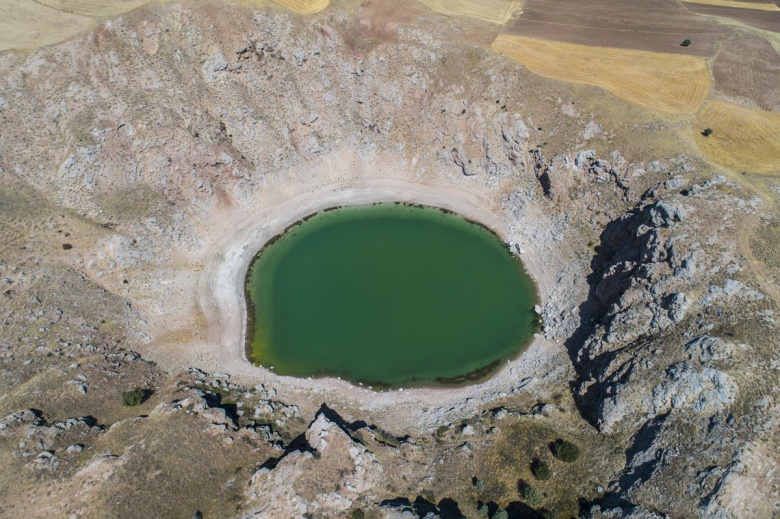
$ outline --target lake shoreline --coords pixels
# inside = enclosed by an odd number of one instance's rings
[[[253,272],[258,266],[264,254],[270,253],[274,245],[286,237],[293,238],[297,229],[320,216],[327,218],[326,213],[343,213],[336,216],[338,222],[345,223],[350,222],[355,223],[354,218],[350,219],[340,210],[351,209],[356,209],[363,214],[375,215],[369,218],[369,221],[377,216],[373,208],[384,208],[381,214],[386,218],[402,216],[402,221],[408,218],[417,219],[423,224],[430,219],[432,214],[438,214],[446,220],[438,222],[434,226],[443,229],[459,229],[466,234],[462,238],[468,240],[475,239],[480,243],[489,236],[489,242],[485,244],[487,249],[483,249],[483,253],[479,254],[470,261],[464,258],[473,256],[472,251],[477,250],[467,246],[459,254],[452,251],[447,252],[448,257],[456,258],[465,254],[460,262],[467,261],[468,267],[463,264],[462,268],[476,269],[474,275],[481,276],[489,277],[478,284],[480,286],[495,286],[499,293],[507,293],[502,289],[498,289],[499,285],[504,285],[506,283],[492,284],[487,280],[496,272],[494,267],[488,269],[479,267],[477,257],[488,257],[483,254],[487,254],[494,258],[503,257],[512,258],[507,265],[508,270],[499,269],[509,277],[505,281],[520,284],[510,293],[517,294],[518,298],[520,293],[527,297],[528,307],[528,313],[523,320],[516,322],[512,319],[503,321],[510,327],[524,326],[519,322],[527,322],[528,327],[519,341],[510,341],[512,346],[499,347],[503,352],[496,356],[488,352],[485,363],[475,368],[470,368],[456,375],[446,376],[425,375],[421,372],[407,380],[394,382],[380,379],[383,375],[376,374],[369,378],[358,376],[351,376],[345,372],[343,373],[323,366],[321,370],[313,369],[311,374],[302,374],[286,373],[297,378],[311,378],[317,380],[332,378],[343,377],[353,385],[371,387],[383,390],[387,390],[403,388],[407,389],[416,388],[431,388],[435,389],[446,388],[456,388],[479,384],[492,377],[504,362],[515,360],[526,350],[533,340],[533,334],[539,332],[538,318],[533,312],[534,306],[538,305],[538,290],[519,255],[514,252],[512,247],[498,234],[494,230],[482,223],[473,219],[466,218],[454,211],[433,206],[410,202],[390,201],[392,202],[376,202],[369,204],[343,205],[327,208],[308,215],[293,222],[281,232],[273,236],[264,244],[260,248],[250,261],[244,284],[244,291],[247,308],[247,332],[245,338],[245,356],[255,366],[260,367],[272,365],[280,372],[285,372],[284,363],[281,357],[289,356],[282,351],[277,351],[276,356],[281,355],[280,359],[264,362],[257,357],[254,341],[257,332],[255,328],[257,321],[257,307],[252,295],[252,284],[257,282],[257,272]],[[414,341],[417,335],[407,336],[402,332],[396,344],[407,344]],[[453,319],[452,315],[462,311],[462,305],[458,304],[444,311],[448,314],[447,320]],[[433,373],[437,371],[435,359],[431,358],[423,364],[429,367],[425,370]],[[442,274],[430,272],[423,278],[412,284],[416,287],[418,282],[425,285],[425,279],[433,279]],[[446,342],[454,347],[458,344],[464,345],[460,342],[461,336],[448,338]],[[352,239],[340,244],[339,249],[349,250],[352,245]],[[403,264],[406,255],[402,253],[401,257],[391,261],[393,265]],[[312,287],[317,286],[319,277],[307,281],[306,287]],[[450,280],[444,286],[458,286],[458,277]],[[338,262],[327,268],[327,272],[338,272]],[[392,297],[394,286],[388,286],[382,291]],[[392,305],[381,313],[389,315],[393,313],[396,306]],[[453,298],[444,298],[439,306],[445,308]],[[481,338],[495,328],[492,326],[477,335]],[[435,349],[438,342],[434,337],[430,337],[430,345]],[[370,235],[358,239],[362,243],[374,236],[373,230]],[[486,308],[487,301],[482,301],[482,305],[478,305],[475,309],[479,315],[479,308]],[[365,358],[368,362],[374,355],[361,353],[360,356]],[[380,257],[385,258],[392,255],[392,251],[384,251]],[[306,344],[320,339],[319,334],[317,338],[313,337],[307,339]],[[381,338],[376,336],[377,344],[382,344],[385,333]],[[393,240],[393,232],[381,241]],[[320,314],[309,309],[309,313],[313,317]],[[410,272],[414,272],[417,267],[409,264]],[[466,316],[455,317],[457,322],[461,322]],[[319,266],[315,264],[308,267],[313,270],[317,270]],[[320,228],[324,225],[328,228],[329,224],[325,222],[320,222]],[[334,314],[332,322],[338,322],[338,316]],[[392,363],[390,359],[385,359],[381,364]],[[346,344],[350,342],[349,338],[350,334],[345,335]],[[350,354],[343,360],[353,359],[354,355]],[[399,214],[396,208],[405,208],[403,212]],[[306,278],[308,270],[299,275]],[[489,317],[483,314],[481,319],[494,319]],[[446,336],[448,326],[441,330]],[[415,224],[414,229],[408,229],[405,233],[419,228]],[[334,355],[338,356],[339,347],[335,349]],[[360,312],[358,307],[349,312]],[[273,343],[269,343],[268,347],[273,349]],[[325,323],[321,321],[318,326],[322,327]],[[464,245],[458,244],[456,248],[462,248]],[[435,317],[431,325],[436,326]],[[435,269],[439,272],[444,265]],[[384,343],[384,348],[389,347],[388,343]],[[333,236],[327,242],[333,242]],[[496,312],[501,312],[500,308],[496,308]],[[331,337],[329,341],[333,341],[336,337]],[[426,333],[424,328],[419,333]],[[297,347],[304,347],[303,342]],[[451,354],[446,357],[451,361]],[[517,267],[518,274],[513,273]],[[513,305],[520,302],[514,300]],[[472,311],[468,311],[470,319]],[[308,358],[308,354],[300,359]],[[401,357],[409,357],[402,353]],[[434,229],[424,225],[424,228]],[[399,242],[398,247],[404,247]],[[472,341],[468,344],[477,344]],[[493,345],[490,350],[496,349]],[[493,342],[488,339],[488,344]],[[498,292],[494,296],[499,297]],[[521,276],[515,279],[516,275]],[[500,264],[504,264],[502,259]],[[369,298],[369,294],[364,295]],[[266,326],[271,324],[266,322]],[[442,359],[444,357],[435,356]],[[493,252],[488,253],[489,249]],[[267,279],[266,283],[271,282]],[[331,322],[330,318],[326,321]],[[426,338],[426,344],[429,342]],[[506,303],[510,304],[507,299]],[[430,240],[422,240],[426,242]]]
[[[450,184],[431,185],[412,180],[415,171],[377,170],[374,176],[361,175],[366,171],[358,169],[352,179],[334,178],[337,167],[347,168],[352,157],[336,157],[335,164],[321,164],[321,168],[333,173],[316,185],[297,185],[297,193],[281,192],[269,193],[260,211],[228,211],[206,222],[210,228],[202,234],[220,237],[202,252],[204,263],[197,285],[199,305],[208,327],[208,340],[188,343],[188,358],[198,360],[194,367],[208,371],[228,373],[247,384],[267,384],[285,391],[309,393],[333,393],[372,406],[396,405],[404,401],[436,403],[464,400],[480,393],[488,400],[499,394],[509,394],[535,381],[535,376],[558,371],[551,363],[550,344],[541,333],[536,335],[520,357],[507,362],[484,382],[456,387],[429,387],[376,391],[332,377],[302,379],[277,375],[270,370],[252,365],[246,355],[246,303],[244,285],[248,268],[257,251],[272,237],[280,233],[293,222],[330,207],[390,202],[420,204],[454,212],[489,229],[505,242],[512,241],[508,226],[515,223],[499,217],[502,193],[485,189],[467,190]],[[536,286],[539,304],[543,307],[554,280],[540,269],[544,261],[528,249],[522,259],[526,270]]]

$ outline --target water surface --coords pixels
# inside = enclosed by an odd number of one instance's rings
[[[265,247],[251,265],[247,280],[250,315],[247,350],[254,363],[274,367],[275,373],[300,377],[329,375],[371,384],[386,386],[460,383],[483,375],[503,360],[517,354],[533,332],[535,291],[521,264],[495,235],[481,226],[441,210],[396,204],[342,208],[321,212],[292,227]]]

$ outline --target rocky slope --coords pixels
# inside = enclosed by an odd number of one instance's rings
[[[277,11],[210,3],[152,5],[111,20],[72,41],[28,53],[0,53],[0,206],[2,218],[0,344],[3,391],[0,401],[0,515],[121,517],[190,516],[199,511],[206,517],[402,517],[559,516],[624,517],[777,515],[777,372],[775,305],[738,244],[747,221],[772,215],[752,184],[725,177],[697,156],[676,119],[634,109],[597,89],[562,85],[539,77],[488,50],[490,25],[429,15],[380,27],[369,24],[371,4],[301,18]],[[362,396],[342,385],[303,386],[249,367],[223,373],[197,293],[207,253],[240,219],[297,196],[380,176],[468,192],[493,213],[494,223],[540,282],[542,337],[495,379],[462,391]],[[583,453],[573,464],[555,460],[548,445],[559,437],[574,441]],[[140,407],[122,406],[120,393],[136,386],[148,392]],[[530,470],[535,458],[550,464],[554,477],[538,481]]]

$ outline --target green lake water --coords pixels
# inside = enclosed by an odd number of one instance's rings
[[[343,208],[321,212],[292,227],[265,247],[250,266],[246,287],[250,314],[247,349],[253,362],[268,367],[273,365],[275,373],[300,377],[330,375],[379,386],[455,384],[482,377],[500,362],[517,354],[534,332],[536,296],[534,286],[521,264],[496,236],[481,226],[442,210],[395,204]]]

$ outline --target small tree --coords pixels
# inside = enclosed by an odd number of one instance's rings
[[[475,476],[472,477],[472,482],[473,488],[479,492],[480,492],[484,491],[484,482],[480,479],[479,479]]]
[[[144,400],[146,395],[144,389],[136,388],[131,390],[125,391],[122,394],[122,401],[125,406],[134,407],[140,405]]]
[[[713,133],[713,130],[710,128],[706,128],[702,133],[703,136],[708,137]]]
[[[493,516],[492,519],[508,519],[508,512],[504,509],[498,509]]]
[[[685,39],[681,44],[681,46],[686,47],[690,46],[692,42],[691,41],[690,39]]]
[[[578,446],[570,442],[560,439],[559,439],[551,444],[550,448],[553,456],[561,461],[569,463],[576,461],[580,455],[580,450]]]
[[[524,490],[523,495],[524,500],[531,506],[536,506],[541,502],[542,498],[542,494],[540,490],[536,487],[532,485],[527,485]]]
[[[548,480],[551,478],[552,474],[549,464],[545,462],[535,458],[531,465],[531,471],[535,478],[542,481]]]

